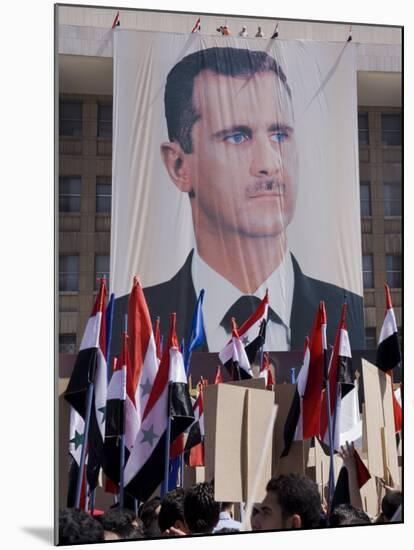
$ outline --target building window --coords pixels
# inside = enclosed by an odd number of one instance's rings
[[[98,136],[105,138],[112,138],[112,104],[98,104]]]
[[[59,353],[66,354],[74,354],[77,352],[76,345],[76,334],[72,333],[70,334],[59,334]]]
[[[387,284],[392,288],[402,288],[402,259],[401,255],[387,254],[386,257],[386,276]]]
[[[402,141],[401,114],[381,114],[381,130],[382,144],[385,145],[396,146],[400,146]]]
[[[63,136],[72,136],[77,137],[82,135],[82,102],[61,101],[59,107],[59,133]]]
[[[402,216],[402,187],[400,183],[384,183],[384,216]]]
[[[96,189],[96,213],[111,213],[111,185],[110,181],[106,178],[97,178]]]
[[[361,216],[371,216],[371,203],[370,182],[361,182],[360,187],[360,200]]]
[[[75,176],[73,177],[59,177],[59,212],[80,212],[80,203],[81,197],[80,193],[81,189],[81,176]]]
[[[79,255],[59,255],[59,291],[79,291]]]
[[[369,124],[368,113],[362,113],[358,114],[358,133],[359,145],[368,145],[369,143]]]
[[[374,327],[366,327],[365,330],[365,349],[376,349],[377,347],[376,332],[376,328]]]
[[[363,262],[363,288],[374,288],[373,263],[373,254],[368,254],[362,256]]]
[[[101,277],[105,277],[108,288],[109,286],[109,263],[110,255],[105,255],[95,254],[95,284],[94,286],[95,290],[99,290],[100,280]]]

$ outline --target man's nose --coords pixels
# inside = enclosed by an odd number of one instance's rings
[[[282,170],[282,160],[280,147],[276,144],[272,144],[272,143],[267,135],[259,135],[255,137],[252,149],[252,155],[250,167],[251,175],[256,177],[273,176]]]

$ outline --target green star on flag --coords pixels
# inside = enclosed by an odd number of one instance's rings
[[[148,396],[151,392],[152,388],[152,386],[148,377],[146,381],[147,382],[139,384],[142,391],[142,396],[140,397],[143,397],[148,394]]]
[[[75,446],[75,451],[77,450],[79,446],[83,444],[84,440],[84,435],[83,433],[81,434],[75,430],[75,435],[70,441],[71,444],[72,442]]]
[[[154,433],[154,427],[152,424],[148,430],[146,430],[142,429],[143,434],[143,438],[140,443],[148,442],[152,448],[154,440],[154,439],[158,439],[160,437],[158,435]]]

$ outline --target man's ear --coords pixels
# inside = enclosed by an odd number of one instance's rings
[[[166,142],[161,144],[161,154],[164,164],[171,179],[180,191],[190,193],[192,192],[192,188],[188,170],[188,165],[186,161],[185,154],[180,145],[174,142]]]

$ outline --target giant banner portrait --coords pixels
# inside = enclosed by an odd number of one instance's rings
[[[187,339],[198,294],[205,289],[203,309],[208,351],[220,351],[230,336],[232,316],[240,324],[245,321],[268,290],[269,296],[269,317],[265,349],[279,351],[302,349],[320,300],[325,300],[328,319],[328,342],[332,344],[345,295],[348,305],[348,326],[352,349],[364,348],[358,160],[356,62],[353,43],[327,43],[153,32],[114,30],[114,105],[113,194],[111,248],[111,287],[117,298],[113,342],[118,342],[133,276],[139,275],[153,320],[160,316],[162,331],[166,333],[171,312],[176,312],[178,337]]]

